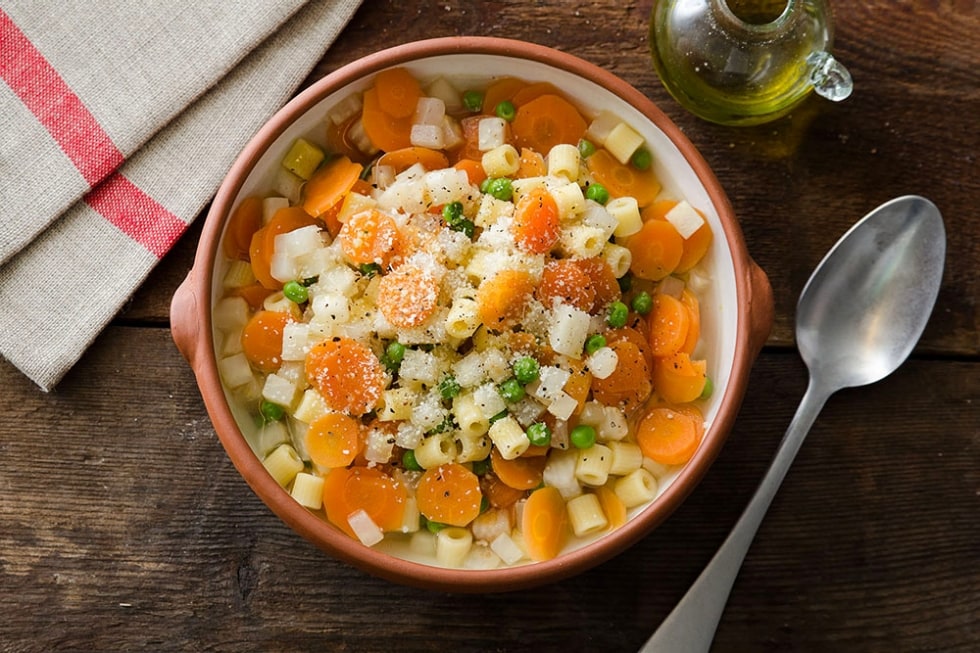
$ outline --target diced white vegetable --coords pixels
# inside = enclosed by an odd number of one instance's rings
[[[566,420],[570,418],[578,404],[577,400],[572,397],[562,390],[551,402],[548,406],[547,411],[556,417],[561,420]]]
[[[218,368],[219,374],[227,387],[232,388],[237,388],[246,384],[253,379],[252,371],[248,360],[243,353],[239,353],[222,359],[218,362]]]
[[[586,200],[585,206],[582,212],[582,223],[588,226],[596,228],[601,230],[605,239],[609,238],[620,224],[618,220],[613,216],[609,212],[604,206],[592,200]]]
[[[500,566],[501,562],[501,557],[488,546],[484,544],[477,543],[473,545],[463,562],[463,568],[467,569],[482,570],[494,569]]]
[[[233,296],[221,299],[215,306],[213,313],[213,323],[215,327],[220,330],[228,330],[242,327],[248,321],[250,310],[247,301],[241,297]]]
[[[539,379],[526,386],[527,391],[545,403],[549,403],[558,397],[558,393],[562,392],[564,387],[571,375],[569,371],[559,367],[553,366],[542,366],[539,371]]]
[[[301,322],[290,322],[283,326],[282,343],[282,359],[285,361],[304,361],[311,347],[310,328],[309,324]]]
[[[474,399],[483,416],[488,419],[493,417],[506,409],[506,403],[500,395],[494,384],[488,383],[476,387],[473,393]]]
[[[462,109],[461,93],[452,83],[444,77],[440,76],[429,83],[425,90],[426,95],[432,98],[439,98],[443,103],[445,112],[453,113]]]
[[[389,433],[382,429],[375,428],[369,429],[365,441],[364,456],[369,462],[380,463],[386,463],[390,461],[393,451],[394,443],[394,437]]]
[[[351,514],[347,520],[352,530],[360,541],[366,546],[370,547],[375,545],[382,541],[384,536],[382,530],[371,518],[365,510],[359,509]]]
[[[472,189],[465,171],[452,168],[448,168],[429,172],[423,177],[424,194],[432,204],[444,204],[465,199],[471,193]]]
[[[607,347],[601,347],[590,356],[588,362],[589,369],[593,377],[600,379],[606,379],[614,372],[618,364],[618,356],[613,348]]]
[[[704,223],[702,216],[685,200],[680,202],[666,213],[665,217],[677,230],[684,239],[686,239],[699,230]]]
[[[345,97],[327,111],[327,116],[335,125],[339,125],[360,112],[363,105],[361,93],[351,93]]]
[[[263,386],[262,395],[265,399],[273,403],[283,406],[287,408],[291,408],[297,397],[298,389],[294,382],[277,374],[273,373],[267,376]]]
[[[317,418],[327,413],[329,409],[322,396],[315,389],[309,388],[305,390],[292,414],[294,418],[305,423],[310,423]]]
[[[417,381],[428,385],[435,384],[440,378],[440,367],[438,359],[432,354],[419,349],[407,349],[399,368],[400,377],[408,381]]]
[[[413,125],[424,125],[441,126],[443,117],[446,115],[446,106],[442,99],[434,97],[426,97],[424,96],[419,98],[412,121]]]
[[[410,133],[410,141],[413,146],[430,148],[435,149],[441,149],[445,147],[444,134],[441,124],[432,125],[426,124],[413,124]]]
[[[615,126],[619,124],[621,120],[617,115],[607,110],[602,110],[590,124],[586,132],[586,137],[594,143],[598,147],[603,146],[609,134]]]
[[[557,352],[575,359],[581,358],[585,341],[588,335],[590,320],[589,314],[572,306],[559,302],[552,310],[552,324],[548,334],[550,346]]]
[[[485,151],[491,150],[505,143],[506,123],[503,119],[496,117],[482,118],[478,124],[478,150]]]
[[[281,421],[274,421],[263,424],[255,435],[248,438],[251,447],[254,453],[261,458],[264,458],[267,454],[280,445],[289,442],[289,435],[285,424]]]
[[[514,564],[523,558],[526,554],[510,535],[502,533],[493,540],[490,545],[490,549],[495,553],[507,564]]]
[[[571,450],[561,451],[553,449],[550,453],[543,474],[543,482],[558,489],[563,498],[567,500],[582,493],[582,488],[575,475],[578,458],[577,450]]]
[[[267,224],[281,208],[287,208],[290,204],[290,199],[286,197],[271,196],[263,199],[262,204],[262,218],[263,224]]]

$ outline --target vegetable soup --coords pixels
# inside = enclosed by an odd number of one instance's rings
[[[319,128],[293,142],[264,189],[240,201],[226,224],[222,245],[227,264],[214,312],[219,370],[226,389],[255,425],[244,434],[270,474],[301,504],[367,546],[411,552],[449,567],[490,568],[551,559],[578,540],[624,525],[631,511],[655,498],[659,481],[692,458],[704,433],[703,401],[712,391],[701,332],[700,296],[709,282],[700,265],[711,244],[712,230],[697,206],[663,191],[652,166],[655,155],[638,131],[610,111],[589,114],[551,84],[508,77],[464,86],[450,78],[418,79],[406,68],[378,72],[368,87],[333,104]]]

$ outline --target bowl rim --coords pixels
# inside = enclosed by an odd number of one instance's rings
[[[206,217],[194,262],[186,282],[195,295],[196,351],[189,359],[217,435],[235,467],[259,498],[292,529],[331,555],[373,575],[406,585],[453,592],[484,592],[522,589],[560,580],[602,563],[636,543],[666,519],[697,486],[720,451],[734,423],[755,354],[749,312],[752,291],[748,272],[754,267],[729,200],[704,158],[673,121],[637,89],[611,72],[574,55],[537,44],[498,37],[456,36],[421,40],[390,47],[352,61],[316,81],[273,115],[247,143],[222,181]],[[486,570],[444,568],[404,559],[363,545],[303,508],[270,476],[243,436],[229,407],[218,371],[212,335],[211,294],[214,267],[224,224],[247,177],[264,152],[298,117],[336,90],[383,69],[426,58],[458,54],[495,55],[529,60],[583,77],[630,104],[661,130],[682,154],[704,188],[721,221],[735,274],[737,316],[731,373],[714,421],[707,429],[701,446],[670,486],[654,502],[615,532],[552,560]]]

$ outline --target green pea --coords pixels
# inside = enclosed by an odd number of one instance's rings
[[[525,389],[516,378],[510,378],[499,385],[498,392],[508,403],[516,403],[525,397]]]
[[[526,356],[515,361],[512,367],[515,377],[520,384],[525,385],[538,379],[540,374],[540,366],[537,360],[530,356]]]
[[[414,450],[409,449],[404,452],[402,458],[402,462],[405,469],[412,471],[423,471],[422,467],[418,462]]]
[[[445,400],[449,400],[454,398],[460,394],[461,387],[455,377],[447,374],[438,385],[438,389],[442,398]]]
[[[260,413],[265,422],[273,422],[282,419],[284,412],[284,408],[280,405],[267,400],[263,400],[260,405]]]
[[[507,178],[492,178],[488,180],[486,193],[499,200],[506,201],[511,200],[513,193],[513,189],[511,180]]]
[[[304,304],[309,298],[308,288],[298,281],[292,280],[285,283],[282,290],[285,297],[296,304]]]
[[[586,159],[595,153],[596,149],[594,144],[590,141],[586,139],[580,139],[578,143],[578,150],[582,159]]]
[[[600,349],[606,346],[607,342],[605,337],[600,334],[593,334],[586,339],[585,346],[585,350],[587,354],[593,354]]]
[[[601,184],[596,182],[590,184],[586,190],[585,197],[598,203],[604,205],[609,201],[610,197],[608,190]]]
[[[495,114],[500,118],[508,122],[513,121],[516,115],[516,108],[512,102],[508,100],[504,100],[495,106]]]
[[[437,533],[447,527],[447,525],[442,523],[430,520],[426,520],[426,528],[432,533]]]
[[[451,227],[454,231],[461,232],[469,238],[472,239],[475,233],[475,226],[474,222],[468,219],[460,219],[455,225],[451,225]]]
[[[713,393],[713,383],[710,377],[706,377],[704,386],[701,394],[699,398],[704,399],[710,398]]]
[[[550,428],[545,423],[539,422],[535,422],[528,427],[526,433],[531,444],[535,446],[546,446],[550,444],[552,435]]]
[[[463,103],[467,110],[474,112],[480,111],[482,109],[483,101],[483,94],[478,91],[473,90],[469,90],[463,93]]]
[[[447,224],[452,227],[460,222],[463,218],[463,206],[461,202],[457,201],[453,201],[444,206],[442,212],[443,217]]]
[[[635,151],[631,158],[631,164],[637,169],[643,171],[648,170],[652,163],[652,156],[649,150],[641,147]]]
[[[622,301],[617,301],[610,304],[606,320],[607,324],[613,328],[620,328],[625,326],[628,320],[629,309]]]
[[[403,360],[407,349],[405,345],[397,341],[390,342],[386,348],[385,354],[394,364],[400,364]]]
[[[631,303],[632,309],[636,312],[642,315],[648,314],[653,309],[653,300],[650,294],[646,291],[642,291],[634,296]]]
[[[569,436],[572,445],[579,449],[586,449],[593,446],[596,441],[596,432],[594,427],[588,425],[580,424],[573,428]]]
[[[480,511],[480,515],[488,510],[489,510],[491,504],[487,496],[481,496]]]

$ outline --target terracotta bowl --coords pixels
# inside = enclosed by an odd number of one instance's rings
[[[590,568],[631,546],[668,517],[700,481],[720,450],[734,422],[754,360],[769,333],[772,320],[772,293],[767,277],[747,253],[740,228],[720,184],[693,145],[653,103],[617,76],[571,55],[529,43],[483,37],[451,37],[411,43],[385,50],[351,63],[315,83],[278,112],[246,146],[219,189],[205,223],[194,265],[172,300],[171,316],[174,339],[193,369],[214,428],[233,463],[257,495],[291,528],[331,555],[378,576],[406,584],[448,591],[481,592],[512,590],[558,580]],[[702,341],[715,391],[704,407],[708,429],[694,457],[669,478],[661,479],[659,495],[648,505],[632,510],[627,524],[567,551],[552,560],[486,570],[448,569],[423,560],[410,560],[360,544],[293,500],[267,472],[249,446],[217,372],[211,311],[221,291],[220,282],[224,264],[219,245],[227,218],[240,199],[258,190],[295,137],[310,132],[337,100],[367,87],[376,72],[392,66],[406,66],[422,79],[440,74],[453,78],[515,76],[530,81],[550,80],[588,112],[609,108],[643,134],[654,155],[656,171],[667,193],[684,197],[704,212],[716,237],[703,265],[712,282],[700,297],[703,323]]]

